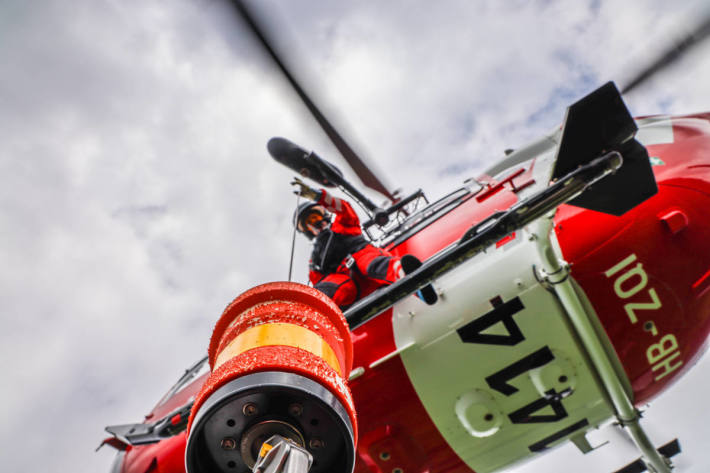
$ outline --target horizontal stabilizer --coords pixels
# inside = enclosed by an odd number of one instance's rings
[[[634,137],[637,127],[613,82],[609,82],[569,107],[567,112],[552,178],[559,178],[606,152],[617,151],[621,153],[624,163],[616,173],[598,182],[583,194],[569,202],[569,204],[617,216],[622,214],[654,195],[658,191],[646,149]]]
[[[115,441],[108,439],[101,444],[108,444],[120,450],[122,444],[128,446],[156,443],[163,439],[174,435],[185,430],[187,426],[190,413],[194,402],[190,399],[187,403],[173,411],[164,417],[152,423],[147,423],[125,424],[108,426],[104,429],[113,436]]]
[[[664,457],[669,458],[676,455],[681,452],[680,445],[678,439],[674,439],[674,440],[657,449]],[[648,470],[642,459],[639,458],[634,462],[618,470],[613,473],[641,473]]]

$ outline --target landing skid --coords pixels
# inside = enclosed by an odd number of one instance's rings
[[[658,452],[665,457],[669,458],[681,452],[681,448],[678,439],[675,439],[659,448],[658,447]],[[641,458],[640,458],[635,461],[620,469],[615,471],[614,473],[641,473],[648,470],[647,466]]]

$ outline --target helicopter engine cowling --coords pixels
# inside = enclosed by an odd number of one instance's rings
[[[208,351],[211,373],[195,400],[190,416],[185,460],[187,473],[220,472],[242,473],[251,471],[260,454],[265,440],[274,435],[280,435],[308,450],[314,460],[310,472],[351,473],[354,469],[357,432],[354,404],[346,382],[352,366],[353,353],[348,324],[337,306],[322,293],[309,287],[289,282],[275,282],[254,287],[236,298],[225,310],[215,326]]]

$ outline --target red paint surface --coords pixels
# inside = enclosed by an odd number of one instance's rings
[[[432,256],[445,247],[461,238],[464,232],[472,226],[483,220],[494,212],[505,210],[518,201],[517,195],[506,189],[479,203],[476,199],[470,198],[463,203],[446,214],[405,241],[395,247],[387,249],[399,256],[406,254],[411,254],[423,261]]]
[[[598,315],[632,384],[636,404],[643,404],[672,384],[702,354],[710,329],[710,292],[693,291],[693,286],[710,268],[710,220],[706,217],[710,202],[710,127],[707,122],[686,118],[674,126],[675,143],[648,147],[649,155],[660,157],[665,164],[654,168],[660,193],[619,218],[568,206],[561,206],[556,218],[556,231],[565,259],[572,263],[572,274],[588,296]],[[625,301],[616,295],[613,286],[615,277],[608,278],[603,273],[633,252],[649,278],[646,287],[655,289],[662,306],[653,310],[637,310],[638,323],[632,324],[624,308],[627,302],[645,302],[651,300],[646,290]],[[675,361],[682,360],[684,365],[656,382],[659,371],[654,372],[648,358],[649,348],[667,334],[673,334],[678,343],[680,354]],[[688,223],[681,227],[676,221],[671,227],[657,216],[669,214],[668,209],[680,210]],[[644,322],[654,322],[658,335],[644,329]]]
[[[186,434],[183,432],[172,437],[167,438],[159,443],[133,447],[126,453],[121,472],[124,473],[185,473],[184,456],[186,441]]]
[[[688,218],[686,214],[679,210],[671,210],[661,213],[659,216],[659,220],[661,220],[673,234],[677,234],[688,226]]]

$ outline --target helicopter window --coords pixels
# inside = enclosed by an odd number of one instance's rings
[[[461,188],[447,195],[407,218],[392,232],[387,237],[386,245],[396,246],[414,234],[443,216],[479,192],[483,187],[474,179],[465,180],[466,187]]]
[[[382,226],[377,224],[373,219],[369,220],[362,225],[362,229],[367,235],[370,241],[376,243],[379,247],[390,236],[396,233],[400,226],[412,215],[416,214],[422,206],[430,205],[421,188],[413,194],[403,199],[388,209],[389,221],[386,225]],[[396,210],[390,210],[396,207]]]
[[[204,357],[188,369],[184,373],[177,382],[162,398],[158,405],[162,405],[196,379],[210,371],[209,363],[207,362],[208,358]]]

